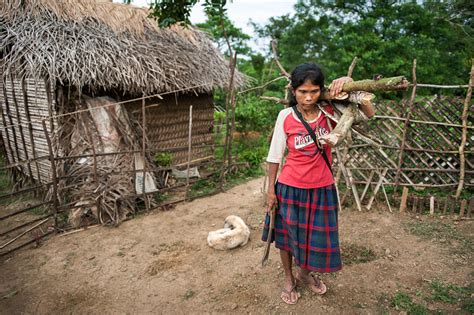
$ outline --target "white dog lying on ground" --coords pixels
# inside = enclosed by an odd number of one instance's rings
[[[209,232],[207,240],[209,246],[216,249],[221,250],[233,249],[239,246],[244,246],[248,242],[250,234],[250,230],[245,223],[240,217],[234,215],[230,215],[225,219],[225,223],[224,228],[214,231]]]

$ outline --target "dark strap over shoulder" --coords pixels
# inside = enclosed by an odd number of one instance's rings
[[[299,111],[296,106],[292,106],[295,113],[306,129],[311,137],[316,147],[316,151],[320,151],[322,156],[326,163],[332,175],[333,175],[332,169],[328,158],[323,148],[319,146],[319,142],[314,131],[304,119]]]

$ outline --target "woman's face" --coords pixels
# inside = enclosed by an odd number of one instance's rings
[[[308,110],[313,108],[321,94],[321,89],[319,85],[314,85],[311,81],[307,80],[301,85],[295,89],[292,90],[294,94],[297,102],[300,107],[304,110]]]

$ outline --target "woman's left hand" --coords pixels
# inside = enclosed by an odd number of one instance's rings
[[[331,98],[333,98],[337,95],[342,92],[342,88],[345,83],[354,81],[353,80],[353,79],[347,76],[346,76],[333,80],[330,86],[330,94]]]

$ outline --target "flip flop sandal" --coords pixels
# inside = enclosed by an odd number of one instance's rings
[[[282,290],[280,297],[284,303],[289,304],[287,305],[292,305],[296,304],[299,298],[300,298],[300,294],[295,290],[296,286],[296,284],[294,284],[291,289],[292,290],[288,290],[284,288]],[[296,299],[293,303],[291,300],[291,294],[292,292],[296,292]],[[284,295],[284,293],[287,297],[285,300]]]
[[[313,278],[314,282],[315,283],[305,282],[298,276],[295,277],[297,281],[307,286],[313,292],[319,295],[324,295],[327,291],[327,287],[323,282],[323,281],[319,279],[313,274],[309,275]],[[319,291],[315,291],[311,285],[313,284],[318,290]],[[317,286],[317,284],[319,281],[319,286]]]

